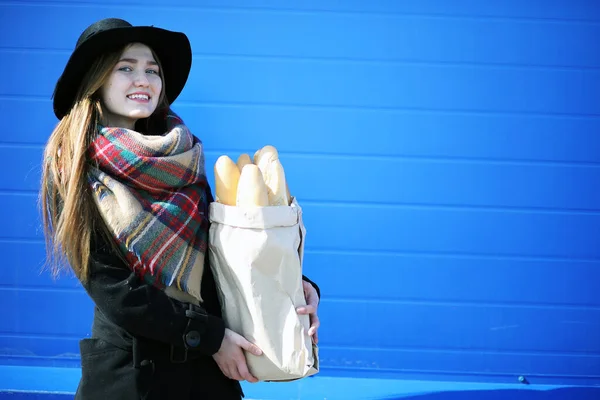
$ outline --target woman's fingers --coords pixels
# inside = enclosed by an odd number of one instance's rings
[[[303,288],[307,305],[311,305],[315,307],[315,310],[318,306],[319,300],[317,291],[316,290],[313,285],[305,281],[303,281]]]
[[[232,371],[231,365],[228,364],[223,366],[222,371],[224,374],[226,376],[231,379],[236,379]]]
[[[311,314],[310,321],[311,321],[311,325],[308,331],[308,334],[311,336],[315,334],[320,326],[320,320],[317,314]]]
[[[303,280],[303,286],[306,303],[306,306],[301,306],[296,309],[298,314],[310,316],[310,327],[308,331],[309,336],[311,336],[315,344],[318,343],[318,338],[317,331],[320,326],[320,321],[317,312],[319,301],[318,295],[313,285]]]
[[[252,382],[258,382],[258,379],[251,374],[248,368],[243,350],[246,350],[258,356],[263,352],[255,345],[251,343],[242,336],[226,328],[225,333],[221,347],[218,352],[212,355],[224,375],[231,379],[240,381],[245,380]]]
[[[309,283],[303,280],[303,286],[305,297],[306,306],[301,306],[296,309],[299,314],[315,314],[317,311],[319,300],[318,295],[315,288]]]
[[[240,380],[245,380],[249,382],[254,383],[258,382],[258,379],[251,374],[248,369],[247,364],[245,359],[242,354],[242,358],[239,362],[238,360],[237,368],[236,368],[239,374],[240,378]]]
[[[250,342],[242,336],[235,333],[234,340],[240,349],[234,360],[235,364],[233,367],[237,380],[246,380],[253,383],[258,382],[258,379],[251,374],[248,369],[246,359],[241,349],[245,350],[257,356],[261,356],[262,352],[260,348],[254,344]]]
[[[312,314],[316,313],[317,309],[314,305],[305,305],[307,306],[302,306],[297,308],[297,310],[298,314],[302,314],[304,315],[308,314]]]
[[[257,356],[261,356],[262,352],[260,348],[254,344],[253,344],[240,335],[238,335],[237,342],[238,345],[245,350]]]

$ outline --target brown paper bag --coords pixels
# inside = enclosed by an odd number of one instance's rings
[[[264,353],[259,357],[245,351],[249,371],[261,381],[281,381],[294,380],[318,373],[318,349],[308,334],[310,316],[297,314],[296,308],[306,304],[302,284],[302,266],[306,231],[302,219],[302,209],[294,198],[291,206],[275,206],[246,208],[229,206],[214,202],[210,205],[209,257],[222,307],[223,318],[227,327],[258,346]]]

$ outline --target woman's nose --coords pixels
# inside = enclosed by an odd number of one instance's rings
[[[145,73],[139,73],[135,75],[134,82],[135,86],[142,87],[148,87],[149,85],[149,81]]]

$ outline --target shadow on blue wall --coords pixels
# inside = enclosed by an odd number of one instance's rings
[[[386,397],[377,400],[585,400],[600,399],[600,387],[596,388],[585,387],[571,388],[573,387],[539,391],[541,390],[516,389],[506,390],[508,389],[458,391],[452,391],[440,392],[417,395],[402,395],[395,397]]]

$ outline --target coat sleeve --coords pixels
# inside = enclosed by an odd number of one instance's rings
[[[92,252],[90,277],[84,287],[100,311],[113,322],[134,335],[193,350],[209,355],[216,353],[220,348],[226,327],[222,319],[206,313],[203,308],[182,303],[167,296],[165,292],[143,281],[122,263],[120,258],[107,252]]]

